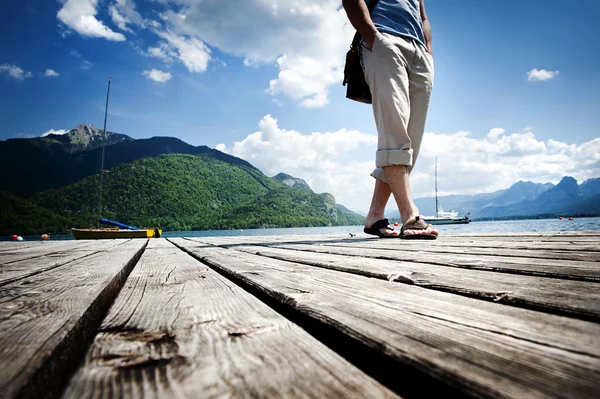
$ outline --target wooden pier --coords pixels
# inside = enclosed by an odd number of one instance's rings
[[[207,398],[220,397],[285,398],[476,397],[545,398],[549,397],[600,398],[600,233],[584,233],[444,236],[433,242],[353,236],[253,236],[92,241],[0,242],[0,398],[56,397],[75,398]]]

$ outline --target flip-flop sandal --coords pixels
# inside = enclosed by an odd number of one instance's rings
[[[364,227],[363,231],[367,234],[378,236],[380,238],[398,238],[398,235],[386,235],[381,233],[380,229],[385,228],[390,230],[394,230],[392,226],[389,223],[388,219],[381,219],[373,224],[370,228]]]
[[[404,234],[404,230],[425,230],[432,225],[424,222],[420,217],[421,216],[416,216],[414,221],[409,220],[401,229],[400,238],[403,239],[429,240],[435,240],[438,236],[431,234]]]

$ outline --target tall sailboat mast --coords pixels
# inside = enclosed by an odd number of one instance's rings
[[[98,228],[100,228],[100,219],[102,216],[102,188],[103,176],[105,172],[104,167],[105,146],[106,142],[106,135],[107,113],[109,100],[110,88],[112,77],[109,77],[107,93],[105,110],[105,114],[103,132],[103,140],[102,149],[101,162],[99,182],[99,194],[98,217]]]
[[[438,210],[439,209],[438,204],[438,197],[437,178],[437,158],[436,156],[435,173],[435,189],[436,207],[436,217],[439,217]]]

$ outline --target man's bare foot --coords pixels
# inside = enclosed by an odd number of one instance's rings
[[[368,234],[375,235],[381,238],[388,238],[399,237],[400,233],[394,230],[393,226],[390,225],[388,219],[380,219],[380,220],[373,222],[365,220],[364,232]]]
[[[401,236],[414,236],[416,239],[416,236],[423,236],[423,238],[434,238],[438,236],[439,232],[430,224],[425,223],[420,216],[415,216],[409,218],[405,223],[404,221],[401,231]]]

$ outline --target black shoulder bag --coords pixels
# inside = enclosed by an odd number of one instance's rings
[[[363,70],[360,59],[360,44],[361,36],[358,31],[355,34],[349,50],[346,55],[346,60],[344,70],[343,86],[347,86],[346,97],[352,100],[368,104],[372,104],[372,96],[368,85],[365,79]],[[369,14],[370,15],[379,0],[371,0],[368,6]]]

